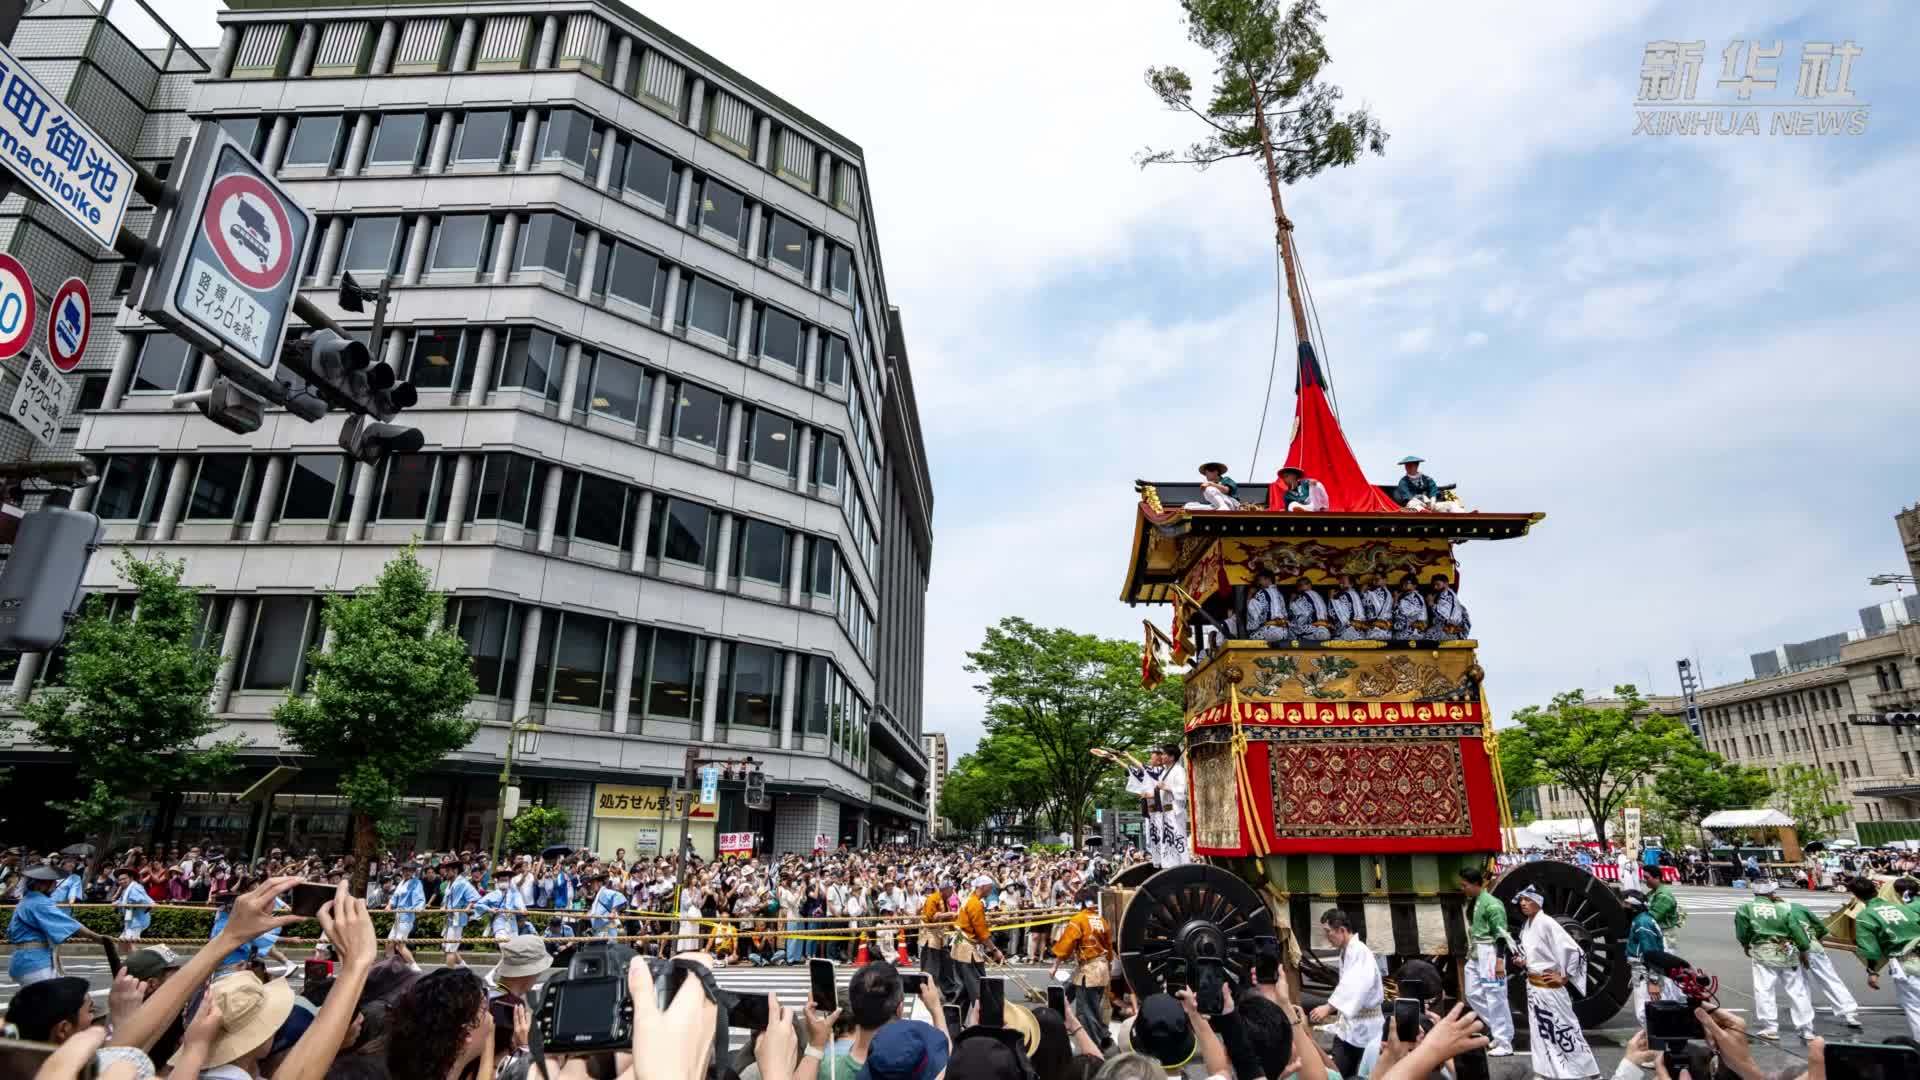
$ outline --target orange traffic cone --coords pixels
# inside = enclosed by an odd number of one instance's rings
[[[907,951],[903,941],[897,944],[897,953],[896,966],[900,968],[905,968],[910,965]]]
[[[869,948],[864,934],[859,940],[855,963],[858,966],[863,966],[870,962]]]

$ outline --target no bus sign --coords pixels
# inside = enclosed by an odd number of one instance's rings
[[[21,262],[11,254],[0,253],[0,360],[12,358],[24,350],[30,342],[37,311],[37,302],[29,274]]]
[[[76,277],[64,281],[54,293],[47,322],[47,352],[52,363],[60,372],[72,372],[80,363],[90,336],[92,314],[89,291],[83,279]]]

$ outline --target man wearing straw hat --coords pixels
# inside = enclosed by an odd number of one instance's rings
[[[1557,920],[1543,912],[1544,896],[1530,885],[1515,897],[1526,920],[1521,936],[1521,950],[1527,973],[1527,1003],[1533,1072],[1550,1080],[1579,1080],[1600,1075],[1600,1069],[1578,1019],[1568,985],[1584,993],[1587,985],[1587,959],[1584,952]]]
[[[1185,503],[1183,508],[1191,510],[1212,510],[1229,511],[1242,509],[1237,496],[1238,484],[1227,475],[1227,466],[1219,462],[1206,462],[1197,467],[1203,479],[1201,486],[1202,501]]]
[[[213,982],[207,992],[209,999],[217,1008],[219,1030],[209,1044],[189,1040],[172,1059],[173,1076],[259,1076],[259,1063],[269,1056],[281,1027],[293,1011],[295,994],[287,979],[277,979],[264,983],[252,972],[242,971]]]

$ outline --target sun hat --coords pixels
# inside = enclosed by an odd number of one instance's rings
[[[547,951],[544,939],[537,935],[523,934],[509,939],[501,948],[501,959],[494,972],[496,978],[510,978],[536,975],[549,969],[553,964],[553,958]]]
[[[295,994],[285,979],[277,979],[265,984],[251,972],[243,971],[218,980],[209,988],[210,999],[220,1008],[222,1030],[208,1049],[204,1069],[227,1064],[267,1043],[274,1037],[293,1010]],[[178,1062],[180,1055],[177,1051],[172,1061]]]
[[[1425,459],[1417,455],[1408,455],[1399,460],[1397,463],[1402,465],[1423,463]]]

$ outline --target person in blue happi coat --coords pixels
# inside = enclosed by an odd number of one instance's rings
[[[446,917],[443,935],[444,966],[452,967],[464,966],[459,953],[465,929],[475,905],[482,898],[478,885],[483,872],[477,865],[468,870],[464,868],[448,882],[443,903]]]
[[[425,906],[425,890],[419,879],[417,866],[409,862],[401,868],[402,880],[393,890],[386,906],[396,913],[388,938],[392,955],[411,965],[415,962],[407,941],[412,937],[418,914]]]
[[[55,977],[59,974],[55,948],[71,938],[97,942],[106,940],[103,936],[83,926],[53,900],[51,894],[63,877],[59,870],[43,865],[25,870],[22,896],[11,917],[8,928],[8,939],[13,951],[8,966],[8,977],[20,987]]]
[[[121,867],[116,874],[118,889],[114,903],[122,918],[121,941],[138,941],[152,920],[152,899],[138,880],[134,870],[130,867]]]

